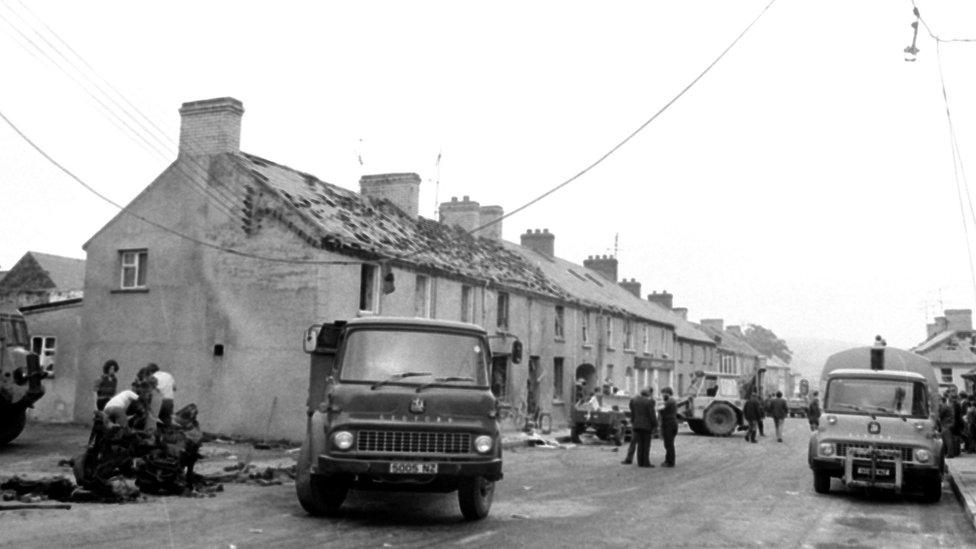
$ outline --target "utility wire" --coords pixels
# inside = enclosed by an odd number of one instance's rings
[[[472,234],[496,224],[530,207],[578,179],[604,161],[622,147],[653,122],[690,89],[718,63],[760,19],[777,0],[771,0],[765,7],[714,60],[697,76],[661,108],[622,140],[601,156],[571,177],[526,203],[496,219],[481,225],[468,232]],[[404,259],[425,251],[427,248],[421,248],[407,254],[398,256],[397,259]]]
[[[242,251],[212,243],[175,230],[169,227],[140,215],[121,205],[104,195],[59,163],[16,126],[1,110],[0,116],[20,137],[49,162],[89,191],[99,198],[129,215],[168,233],[196,244],[227,253],[243,257],[275,262],[316,265],[348,265],[361,264],[360,261],[305,260],[265,256]]]
[[[917,5],[916,0],[912,0],[913,12],[922,24],[929,36],[938,43],[963,42],[976,42],[976,38],[943,38],[932,31],[925,19],[921,16]]]

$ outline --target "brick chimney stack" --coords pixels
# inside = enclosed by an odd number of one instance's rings
[[[672,312],[676,314],[683,319],[687,321],[688,315],[688,309],[684,307],[678,307],[680,308],[676,308],[672,309]]]
[[[641,295],[641,283],[633,278],[629,280],[625,279],[620,282],[619,281],[619,285],[639,299]]]
[[[602,256],[589,256],[583,263],[584,267],[596,271],[604,277],[612,282],[616,283],[618,274],[618,260],[612,255],[604,255]]]
[[[475,201],[471,201],[468,196],[464,196],[462,201],[458,201],[457,197],[452,197],[450,202],[445,202],[440,205],[439,210],[440,222],[444,224],[456,226],[464,230],[469,232],[480,225],[481,213],[481,208],[479,203]]]
[[[950,310],[945,310],[945,317],[948,330],[957,331],[972,331],[973,327],[972,322],[972,309],[952,309]]]
[[[360,178],[360,191],[362,196],[372,199],[384,199],[390,202],[412,219],[416,220],[419,215],[419,187],[422,179],[415,173],[391,173],[387,174],[365,175]]]
[[[237,153],[240,149],[241,122],[244,109],[241,101],[230,97],[224,97],[183,103],[180,109],[181,121],[179,148],[178,154],[182,156],[211,155],[223,153]]]
[[[655,291],[651,294],[646,295],[648,300],[659,305],[669,311],[673,309],[673,294],[669,293],[664,289],[660,294]]]
[[[732,333],[741,338],[745,337],[744,336],[740,326],[736,325],[730,325],[725,329],[729,332]]]
[[[700,324],[704,327],[720,332],[720,333],[724,331],[724,319],[701,319]]]
[[[550,258],[554,257],[554,234],[549,232],[548,229],[529,229],[520,238],[522,246],[530,249],[543,256]]]
[[[479,221],[478,225],[481,226],[499,219],[503,217],[504,211],[502,207],[497,205],[490,205],[488,206],[481,206],[479,210]],[[499,221],[477,232],[478,236],[481,236],[495,240],[502,240],[502,222]]]

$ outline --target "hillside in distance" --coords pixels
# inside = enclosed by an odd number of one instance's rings
[[[793,354],[793,358],[790,363],[794,373],[798,373],[801,377],[809,380],[811,388],[818,386],[821,370],[828,357],[833,354],[859,345],[855,343],[842,341],[799,337],[783,337]]]

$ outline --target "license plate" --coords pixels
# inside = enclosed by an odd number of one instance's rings
[[[886,469],[879,468],[875,470],[875,477],[885,477],[889,476],[891,471]],[[860,475],[871,476],[871,468],[867,467],[858,467],[856,472]]]
[[[416,462],[391,462],[389,472],[392,474],[436,474],[438,470],[438,463]]]

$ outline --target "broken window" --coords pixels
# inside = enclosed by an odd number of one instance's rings
[[[361,267],[361,278],[360,295],[359,310],[364,311],[376,312],[378,299],[378,284],[377,269],[376,265],[364,264]]]
[[[556,305],[555,310],[555,319],[554,332],[555,338],[560,340],[564,339],[564,307]]]
[[[507,329],[509,326],[509,293],[499,292],[497,298],[497,311],[496,326],[500,328]]]
[[[121,275],[120,289],[140,289],[146,287],[147,250],[120,251]]]
[[[431,284],[431,279],[427,276],[418,274],[416,278],[414,306],[414,316],[428,319],[431,315],[431,294],[430,290]]]
[[[473,288],[468,285],[462,285],[461,290],[461,311],[460,320],[463,322],[473,322],[474,318],[473,303]]]

